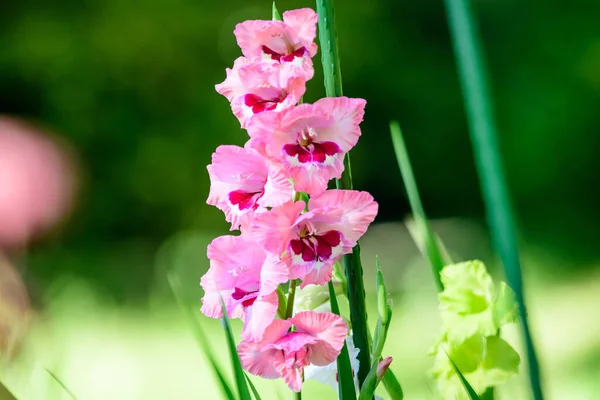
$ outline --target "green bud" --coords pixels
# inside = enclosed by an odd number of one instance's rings
[[[281,21],[282,19],[282,18],[278,10],[277,10],[275,2],[273,2],[272,9],[272,19],[274,20]]]

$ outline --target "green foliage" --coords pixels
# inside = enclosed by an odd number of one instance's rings
[[[417,243],[424,243],[426,257],[431,266],[435,281],[440,291],[444,289],[442,281],[440,279],[440,272],[444,266],[445,262],[440,251],[436,237],[430,228],[425,212],[422,205],[416,182],[406,147],[398,121],[392,121],[390,124],[390,130],[397,161],[403,180],[417,228],[416,231],[420,234]]]
[[[69,389],[67,385],[55,374],[49,370],[47,368],[46,371],[51,377],[64,391],[72,400],[76,400],[77,399],[73,392]],[[0,397],[1,400],[3,398],[1,397]]]
[[[470,400],[480,400],[480,398],[476,392],[461,372],[461,371],[451,358],[448,356],[449,360],[451,363],[454,369],[465,389],[468,395]]]
[[[16,398],[8,388],[0,381],[0,399],[5,400],[17,400]]]
[[[441,316],[443,325],[441,337],[432,352],[435,357],[432,373],[441,392],[446,398],[467,399],[468,392],[464,391],[461,375],[456,372],[460,371],[477,393],[482,394],[489,388],[506,381],[519,371],[520,357],[508,343],[499,337],[500,328],[507,323],[515,322],[517,318],[516,305],[510,289],[502,282],[495,284],[481,261],[476,260],[446,266],[442,271],[441,278],[445,288],[439,295]]]
[[[281,21],[282,19],[282,17],[277,8],[275,2],[273,2],[272,7],[272,19],[275,20]]]
[[[383,378],[383,383],[386,390],[388,394],[392,400],[403,400],[404,397],[402,388],[398,380],[390,368],[386,372]]]
[[[221,301],[223,316],[221,320],[226,337],[231,361],[231,365],[233,369],[239,398],[239,400],[252,400],[248,387],[247,381],[238,355],[230,323],[225,304],[221,298]]]
[[[198,319],[199,317],[198,313],[191,310],[185,302],[182,294],[181,285],[177,276],[172,273],[168,273],[167,278],[172,291],[177,302],[184,313],[191,326],[195,337],[203,352],[207,358],[212,369],[217,378],[224,395],[229,400],[236,400],[229,383],[217,362],[213,352],[213,348]]]
[[[339,376],[338,383],[339,400],[352,400],[356,399],[356,393],[354,383],[354,377],[352,371],[352,367],[348,349],[346,342],[345,341],[341,352],[336,361]],[[336,292],[332,280],[328,284],[329,296],[331,304],[331,309],[334,314],[341,315],[337,300]]]
[[[359,350],[359,370],[357,374],[359,385],[361,387],[369,371],[370,357],[369,334],[367,323],[367,312],[365,304],[365,295],[362,266],[360,256],[360,246],[358,242],[350,254],[343,255],[345,270],[348,300],[350,307],[350,318],[353,330],[354,343]],[[322,58],[323,73],[325,86],[325,93],[327,97],[338,97],[343,95],[337,33],[333,0],[316,0],[320,49]],[[352,172],[349,152],[344,158],[344,170],[340,179],[336,179],[336,188],[341,189],[353,189]]]
[[[513,213],[509,198],[498,140],[498,136],[493,111],[493,102],[487,84],[487,70],[482,54],[475,14],[471,10],[469,0],[445,0],[446,9],[456,57],[473,147],[485,205],[488,223],[491,230],[492,241],[503,263],[508,282],[515,291],[518,309],[522,323],[522,330],[527,352],[529,379],[534,399],[543,400],[538,361],[529,328],[522,286],[522,276]]]

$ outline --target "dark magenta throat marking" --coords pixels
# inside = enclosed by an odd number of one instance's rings
[[[233,294],[232,292],[232,298],[237,301],[242,300],[241,303],[243,307],[248,307],[252,306],[256,299],[258,295],[258,291],[251,292],[247,292],[235,286]]]
[[[330,258],[332,254],[332,248],[340,246],[342,234],[338,231],[332,230],[319,235],[311,235],[292,240],[290,244],[292,252],[296,255],[301,255],[304,262],[319,261],[324,261]]]
[[[322,142],[320,143],[313,142],[303,145],[299,143],[293,144],[288,144],[284,145],[283,150],[286,154],[292,157],[298,156],[299,163],[308,163],[312,162],[321,163],[325,162],[327,156],[332,156],[341,152],[340,146],[333,142]]]
[[[246,94],[244,97],[244,102],[246,106],[251,108],[253,113],[256,114],[266,111],[270,111],[275,109],[279,103],[280,103],[284,100],[286,96],[282,96],[281,98],[269,99],[264,99],[254,94]]]
[[[259,192],[247,192],[240,190],[233,191],[229,193],[228,197],[232,205],[238,205],[239,210],[248,210],[250,209],[255,210],[259,207],[257,201],[262,197],[264,193],[264,189]]]
[[[303,46],[299,48],[288,54],[284,54],[278,53],[268,47],[263,45],[262,48],[262,52],[268,55],[270,55],[273,60],[280,62],[293,62],[296,57],[303,57],[307,51],[305,47]]]

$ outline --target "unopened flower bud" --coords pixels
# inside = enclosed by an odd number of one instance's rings
[[[393,360],[392,357],[388,356],[380,362],[379,363],[376,370],[376,375],[378,380],[382,379],[384,375],[388,369],[390,365]]]

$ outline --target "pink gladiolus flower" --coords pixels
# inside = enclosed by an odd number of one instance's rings
[[[343,156],[356,144],[361,133],[359,125],[363,118],[366,101],[362,99],[340,98],[324,98],[313,104],[303,104],[279,113],[263,113],[255,116],[252,123],[247,129],[251,139],[248,145],[258,148],[262,145],[267,156],[273,159],[281,161],[294,181],[295,191],[307,192],[311,195],[318,195],[326,190],[329,179],[340,178],[344,169]]]
[[[369,225],[374,219],[378,210],[378,205],[369,193],[350,190],[330,190],[317,197],[311,198],[308,203],[308,212],[300,214],[305,207],[305,202],[289,202],[270,211],[256,216],[252,223],[251,232],[253,238],[264,246],[267,251],[279,255],[283,254],[282,259],[289,267],[290,279],[302,279],[301,287],[311,284],[323,285],[331,279],[333,265],[343,254],[350,253],[360,237],[365,233]]]
[[[253,149],[227,145],[229,146],[219,146],[212,156],[212,163],[207,167],[211,181],[211,186],[207,203],[216,206],[225,213],[227,221],[232,223],[232,231],[245,224],[251,214],[267,211],[266,207],[274,207],[289,201],[293,194],[292,185],[276,165],[268,162],[266,158]]]
[[[295,106],[305,92],[305,78],[299,68],[291,64],[280,64],[276,62],[261,61],[257,59],[251,60],[244,57],[240,57],[235,61],[233,69],[226,69],[227,77],[224,82],[215,86],[217,91],[228,99],[231,103],[232,111],[241,123],[242,128],[246,128],[254,115],[265,111],[279,111]]]
[[[297,66],[301,66],[306,80],[311,79],[314,73],[311,57],[317,53],[317,46],[314,42],[316,35],[316,25],[318,18],[317,14],[311,9],[305,8],[296,10],[287,11],[283,13],[283,21],[250,20],[237,25],[234,31],[239,47],[246,58],[259,58],[284,63],[292,63]]]
[[[210,268],[201,280],[201,285],[205,292],[201,311],[209,317],[218,318],[222,317],[221,298],[225,304],[228,315],[232,318],[240,318],[244,320],[244,325],[242,337],[252,341],[257,341],[261,339],[266,328],[273,320],[277,312],[278,300],[276,291],[279,284],[285,282],[289,279],[287,266],[276,257],[265,252],[261,246],[241,236],[222,236],[217,238],[208,246],[207,253],[210,263]]]
[[[297,313],[293,318],[286,320],[276,320],[266,329],[262,341],[255,343],[244,340],[239,344],[237,349],[243,367],[252,374],[271,379],[282,377],[288,386],[295,392],[300,392],[302,385],[302,373],[304,368],[311,364],[319,366],[328,365],[336,359],[342,349],[348,330],[347,324],[340,316],[330,313],[318,313],[311,311]],[[288,331],[293,326],[297,327],[295,331]]]

